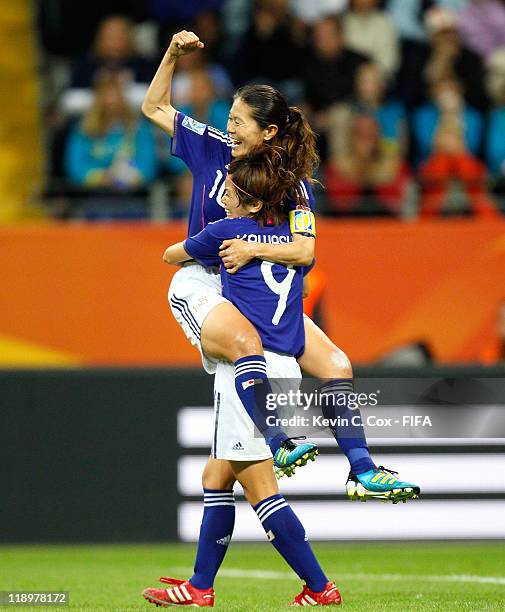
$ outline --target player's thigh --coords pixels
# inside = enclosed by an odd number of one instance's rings
[[[273,463],[272,459],[265,459],[265,460],[250,462],[230,461],[230,464],[236,478],[244,489],[244,493],[248,501],[251,505],[255,505],[266,498],[279,493],[278,485],[273,470]]]
[[[233,362],[245,356],[263,354],[263,348],[258,332],[249,320],[232,304],[228,302],[224,302],[215,306],[206,317],[201,328],[201,344],[206,354]]]
[[[209,458],[202,474],[202,484],[204,489],[229,490],[233,489],[236,479],[234,473],[229,461],[209,457]]]
[[[353,375],[351,363],[345,353],[335,345],[327,335],[308,317],[304,315],[305,343],[305,349],[304,354],[297,360],[304,373],[320,379],[331,378],[351,378]]]

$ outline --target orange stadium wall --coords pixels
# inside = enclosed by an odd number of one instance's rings
[[[2,281],[0,285],[0,366],[90,366],[94,365],[199,366],[198,352],[190,346],[169,312],[165,294],[174,271],[160,261],[165,246],[184,238],[183,225],[54,225],[31,227],[5,227],[0,229],[0,255]],[[429,344],[438,363],[476,362],[492,342],[497,305],[505,296],[505,222],[430,221],[409,225],[394,221],[354,222],[319,221],[317,245],[317,269],[324,280],[321,307],[327,333],[357,363],[371,363],[401,344],[421,340]]]

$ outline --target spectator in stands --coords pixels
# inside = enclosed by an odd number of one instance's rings
[[[498,197],[502,205],[505,203],[505,140],[504,136],[505,132],[505,82],[502,82],[501,92],[498,92],[494,100],[495,105],[490,115],[487,127],[486,144],[486,160],[492,177],[493,185],[493,191]]]
[[[370,61],[369,57],[351,50],[344,45],[343,28],[341,20],[338,16],[330,16],[316,22],[312,27],[310,48],[301,66],[301,72],[304,85],[305,97],[312,124],[322,137],[320,148],[321,158],[326,159],[325,141],[330,112],[335,104],[351,101],[356,74],[359,66]]]
[[[102,72],[114,72],[121,81],[126,95],[130,103],[134,106],[140,106],[149,83],[153,76],[155,70],[152,62],[136,53],[133,36],[132,23],[127,17],[116,15],[105,18],[99,25],[91,53],[77,60],[72,72],[70,87],[63,95],[60,104],[63,111],[68,114],[81,114],[88,109],[92,101],[92,89],[96,80]]]
[[[38,13],[38,22],[41,38],[41,42],[51,57],[58,56],[66,58],[78,56],[88,50],[91,41],[96,33],[97,24],[106,17],[118,13],[127,15],[137,22],[142,22],[148,19],[148,3],[135,0],[100,0],[100,2],[70,2],[66,0],[37,0],[32,9]],[[12,6],[20,3],[12,2]]]
[[[460,86],[457,81],[447,77],[433,84],[432,89],[433,104],[425,106],[418,110],[414,117],[414,132],[423,156],[430,155],[420,166],[419,174],[422,184],[422,194],[420,204],[420,214],[425,217],[440,213],[444,205],[453,202],[460,204],[459,197],[463,195],[473,212],[480,215],[495,215],[495,207],[486,190],[486,166],[476,157],[482,134],[482,120],[478,112],[465,106]]]
[[[369,57],[363,54],[352,51],[345,46],[342,22],[338,16],[329,16],[315,23],[312,28],[310,48],[301,68],[305,90],[305,98],[313,111],[317,112],[325,109],[337,102],[349,101],[352,96],[353,87],[357,70],[360,65],[369,61]]]
[[[338,14],[345,10],[348,6],[348,0],[312,0],[309,2],[306,0],[290,0],[290,9],[295,18],[298,19],[307,24],[312,24],[320,20],[325,17]]]
[[[394,21],[399,37],[403,40],[422,42],[426,42],[425,12],[434,5],[448,10],[455,14],[464,9],[471,0],[386,0],[386,10]]]
[[[133,40],[132,23],[126,16],[115,15],[105,18],[99,25],[91,54],[78,60],[72,71],[71,87],[82,88],[91,88],[98,73],[103,70],[116,71],[125,84],[130,81],[142,83],[149,83],[153,75],[153,64],[136,53]]]
[[[380,125],[383,138],[388,148],[395,147],[403,157],[406,153],[407,121],[405,110],[399,101],[390,97],[386,97],[387,91],[387,83],[386,76],[379,65],[373,63],[364,64],[358,69],[355,86],[355,104],[358,108],[373,114]]]
[[[398,69],[400,59],[398,37],[394,22],[386,11],[379,9],[379,0],[351,0],[350,9],[343,17],[344,36],[347,46],[351,49],[370,56],[381,67],[388,78],[392,78]]]
[[[295,38],[293,23],[287,0],[256,0],[253,12],[251,25],[242,40],[237,53],[236,70],[234,74],[235,83],[239,85],[252,81],[269,83],[287,94],[290,99],[294,100],[301,95],[301,84],[292,83],[298,78],[298,70],[301,59],[301,49]]]
[[[223,31],[220,15],[216,10],[203,10],[197,14],[194,20],[194,27],[192,31],[197,32],[201,40],[205,41],[205,53],[207,60],[211,63],[224,64],[223,53]]]
[[[382,136],[381,148],[397,151],[402,158],[406,156],[407,140],[407,120],[404,108],[396,99],[386,97],[387,83],[383,72],[377,64],[371,63],[365,63],[358,68],[354,90],[354,99],[352,103],[336,105],[329,111],[328,130],[329,151],[331,157],[336,158],[341,154],[347,145],[349,136],[348,129],[352,122],[352,116],[357,112],[366,113],[374,116],[380,127]]]
[[[486,77],[485,79],[487,92],[494,106],[501,105],[502,92],[505,88],[505,47],[494,52],[487,61],[486,70]]]
[[[412,116],[412,128],[417,150],[417,161],[423,161],[433,152],[437,131],[441,124],[454,126],[458,131],[466,150],[475,157],[479,154],[483,133],[483,120],[481,114],[475,109],[467,105],[463,96],[461,84],[451,76],[442,76],[431,85],[431,101],[417,109]]]
[[[387,146],[379,124],[373,114],[360,112],[356,112],[352,117],[346,150],[331,159],[326,166],[326,183],[330,214],[371,215],[400,215],[410,183],[410,174],[396,147]]]
[[[387,11],[396,26],[400,41],[400,64],[396,76],[396,93],[405,105],[410,109],[423,102],[423,91],[419,89],[418,78],[418,73],[428,52],[424,15],[426,4],[425,0],[388,0],[386,6]],[[415,79],[412,75],[417,75]]]
[[[503,3],[498,0],[470,0],[468,6],[458,14],[458,28],[461,40],[466,47],[479,55],[486,61],[495,50],[505,47],[505,7]]]
[[[65,164],[68,177],[74,184],[96,193],[106,191],[111,194],[128,194],[148,185],[156,176],[157,166],[155,141],[149,122],[138,118],[129,106],[123,94],[121,84],[116,74],[103,73],[96,84],[93,104],[80,122],[71,130],[65,153]]]
[[[430,38],[431,48],[430,54],[423,67],[424,85],[426,87],[446,76],[450,75],[462,83],[466,98],[469,104],[481,110],[486,110],[488,105],[484,84],[484,67],[478,55],[462,46],[456,27],[456,18],[454,14],[444,9],[434,7],[426,12],[426,24]]]
[[[448,10],[434,6],[425,12],[425,24],[428,35],[428,46],[421,41],[404,42],[402,48],[402,66],[397,78],[399,95],[409,109],[426,102],[426,92],[430,90],[430,85],[445,76],[450,75],[462,83],[467,102],[474,107],[485,112],[488,106],[488,100],[484,85],[484,66],[479,56],[462,46],[456,27],[456,16]]]
[[[330,161],[326,168],[326,182],[330,210],[334,213],[345,214],[402,214],[411,192],[411,178],[405,158],[407,140],[406,117],[403,107],[396,100],[386,98],[386,80],[380,67],[373,63],[364,63],[357,69],[354,99],[350,104],[334,105],[329,113],[328,138]],[[365,119],[372,117],[375,121]]]

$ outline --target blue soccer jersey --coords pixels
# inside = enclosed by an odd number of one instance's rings
[[[184,245],[188,254],[204,266],[220,266],[222,294],[236,306],[241,313],[248,318],[258,331],[265,349],[298,357],[303,353],[305,339],[304,332],[302,299],[303,281],[302,269],[254,259],[235,274],[227,273],[219,257],[219,248],[224,239],[238,238],[252,242],[277,243],[288,243],[292,238],[288,222],[278,226],[260,226],[252,218],[242,217],[234,219],[224,219],[207,225],[201,232],[185,241]]]
[[[172,141],[171,153],[184,161],[193,175],[193,189],[188,224],[188,237],[194,236],[200,232],[208,223],[226,218],[226,214],[221,200],[225,187],[226,167],[231,161],[232,140],[226,135],[213,127],[196,121],[190,117],[178,112],[176,116],[174,133]],[[309,182],[305,179],[302,183],[302,190],[306,198],[307,206],[314,210],[314,198]],[[288,210],[296,208],[297,204],[294,200],[286,203]]]

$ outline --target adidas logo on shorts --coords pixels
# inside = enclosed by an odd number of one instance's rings
[[[231,535],[228,535],[224,537],[217,540],[216,539],[216,543],[220,544],[224,546],[228,546],[231,540]]]
[[[233,445],[232,450],[244,450],[244,448],[240,441]]]

